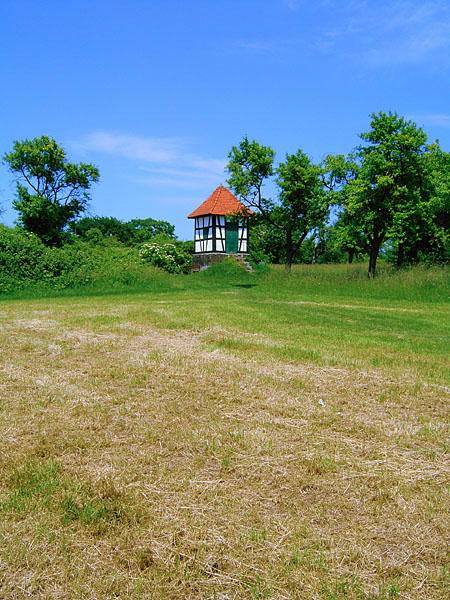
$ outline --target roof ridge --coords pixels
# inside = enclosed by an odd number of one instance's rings
[[[216,197],[216,201],[214,207],[215,210],[218,204],[219,206],[220,204],[220,197],[224,190],[229,191],[222,185],[221,185],[215,190],[218,192]]]
[[[243,209],[247,210],[248,214],[252,214],[254,212],[244,205],[242,203],[230,190],[221,184],[211,194],[203,203],[188,216],[188,218],[192,218],[209,214],[219,214],[223,215],[239,211]]]

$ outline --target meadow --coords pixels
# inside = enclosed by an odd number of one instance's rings
[[[158,274],[134,287],[107,286],[42,292],[33,290],[0,298],[0,597],[4,599],[215,599],[442,600],[450,593],[449,332],[449,269],[436,267],[393,271],[381,265],[379,278],[369,282],[363,265],[299,265],[288,278],[276,267],[249,274],[229,264],[197,274],[173,276]]]

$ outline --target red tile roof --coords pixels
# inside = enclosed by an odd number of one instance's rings
[[[245,212],[249,215],[254,213],[240,202],[228,189],[221,185],[212,193],[208,199],[204,201],[201,205],[188,216],[188,219],[211,214],[218,215],[224,215],[239,212]]]

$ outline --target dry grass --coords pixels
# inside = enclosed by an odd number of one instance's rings
[[[448,390],[410,377],[390,376],[382,371],[335,368],[248,352],[247,356],[212,346],[209,341],[221,331],[215,327],[165,329],[131,316],[147,309],[150,297],[111,301],[86,299],[1,304],[0,421],[0,598],[126,599],[235,598],[380,599],[392,598],[442,600],[449,591],[449,493]],[[258,343],[278,344],[267,335],[260,335]],[[164,316],[164,303],[155,307]]]

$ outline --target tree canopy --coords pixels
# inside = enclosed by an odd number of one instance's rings
[[[74,164],[67,161],[65,150],[47,135],[31,140],[15,141],[13,150],[2,157],[12,172],[17,176],[16,191],[16,198],[13,202],[13,206],[19,213],[18,222],[25,230],[37,234],[46,245],[62,245],[65,227],[84,211],[90,198],[88,191],[92,183],[97,182],[99,178],[99,171],[95,166],[86,163]]]
[[[328,215],[328,204],[321,176],[322,170],[319,166],[312,164],[304,152],[298,150],[296,154],[286,155],[286,161],[277,168],[277,183],[280,189],[279,202],[273,211],[274,222],[286,231],[286,269],[290,270],[294,256],[309,233],[323,226]]]
[[[361,248],[362,237],[366,241],[369,253],[369,276],[374,277],[377,259],[382,243],[387,240],[401,247],[407,239],[420,239],[427,219],[427,207],[433,195],[433,185],[429,163],[430,147],[426,145],[427,136],[414,122],[408,121],[394,113],[381,113],[371,115],[370,131],[361,133],[360,137],[363,141],[345,161],[342,157],[327,157],[325,163],[329,170],[332,186],[338,186],[334,198],[347,214],[341,222],[345,227],[350,243],[357,242]]]
[[[234,146],[229,154],[229,161],[227,169],[230,174],[228,183],[244,204],[258,211],[256,219],[267,223],[273,228],[279,231],[285,246],[284,251],[286,272],[290,270],[295,255],[308,234],[316,228],[323,224],[328,213],[328,206],[321,176],[323,171],[319,166],[312,164],[306,154],[299,149],[296,154],[286,155],[286,161],[274,169],[273,165],[275,153],[270,147],[261,145],[255,141],[250,142],[246,136],[238,147]],[[263,193],[263,187],[269,178],[276,174],[278,193],[277,199],[267,198]]]
[[[255,141],[250,142],[245,135],[239,146],[233,146],[228,155],[229,161],[227,166],[227,170],[230,175],[228,182],[234,191],[245,205],[254,208],[264,216],[268,217],[273,207],[272,200],[263,196],[263,187],[268,178],[274,175],[274,169],[273,165],[275,153],[270,147],[261,145]]]
[[[95,217],[84,217],[74,222],[70,223],[69,227],[72,233],[83,239],[88,239],[91,241],[99,241],[110,238],[114,238],[126,245],[134,245],[146,242],[159,235],[164,235],[170,238],[175,238],[175,226],[166,221],[161,221],[150,218],[142,219],[133,219],[125,222],[113,217],[93,216]]]

